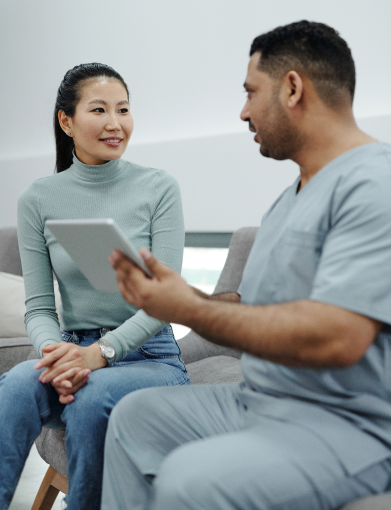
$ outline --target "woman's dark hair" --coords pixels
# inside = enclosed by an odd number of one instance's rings
[[[81,64],[68,71],[65,75],[58,90],[53,119],[56,147],[56,164],[55,171],[58,173],[67,169],[72,165],[74,145],[73,139],[64,132],[59,123],[58,114],[61,109],[69,117],[73,117],[75,113],[77,105],[80,99],[83,85],[85,81],[101,77],[114,78],[121,82],[125,87],[129,100],[129,93],[127,85],[119,73],[109,66],[98,63],[90,63],[86,64]]]
[[[250,52],[250,56],[257,52],[261,52],[258,68],[267,73],[272,77],[278,79],[291,70],[304,73],[312,82],[319,96],[328,107],[338,109],[341,104],[347,96],[353,101],[355,86],[355,66],[349,47],[336,30],[325,24],[304,20],[279,27],[254,39]]]

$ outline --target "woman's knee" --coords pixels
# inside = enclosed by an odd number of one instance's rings
[[[42,370],[35,370],[34,367],[38,360],[28,360],[18,364],[0,377],[0,386],[5,385],[7,388],[7,392],[16,391],[19,396],[22,393],[34,393],[37,389],[42,387],[42,384],[39,380],[39,376]]]

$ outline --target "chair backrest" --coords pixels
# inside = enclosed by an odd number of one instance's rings
[[[234,232],[231,240],[227,259],[213,294],[230,292],[236,293],[241,281],[244,268],[253,244],[258,227],[243,227]],[[213,356],[224,355],[233,356],[240,359],[241,352],[231,348],[219,346],[206,340],[191,330],[188,334],[178,341],[182,352],[182,356],[185,363],[189,363]]]
[[[18,243],[17,232],[16,226],[9,228],[0,228],[0,272],[4,272],[16,275],[22,276],[22,269]]]
[[[228,256],[221,274],[214,291],[213,294],[231,292],[235,293],[238,289],[241,281],[244,268],[253,244],[258,227],[243,227],[234,232],[230,242]]]

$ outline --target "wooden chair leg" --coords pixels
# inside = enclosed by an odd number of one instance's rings
[[[60,491],[66,494],[68,489],[68,480],[51,466],[50,465],[42,482],[34,502],[31,510],[51,510],[52,507],[57,496]]]

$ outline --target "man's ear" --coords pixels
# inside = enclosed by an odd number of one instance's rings
[[[59,123],[64,132],[69,135],[72,136],[72,119],[66,115],[64,111],[60,110],[58,113],[58,117]]]
[[[285,93],[285,98],[286,104],[288,108],[294,108],[299,102],[302,98],[303,94],[303,81],[300,75],[295,71],[289,71],[285,76],[283,80],[283,86]]]

